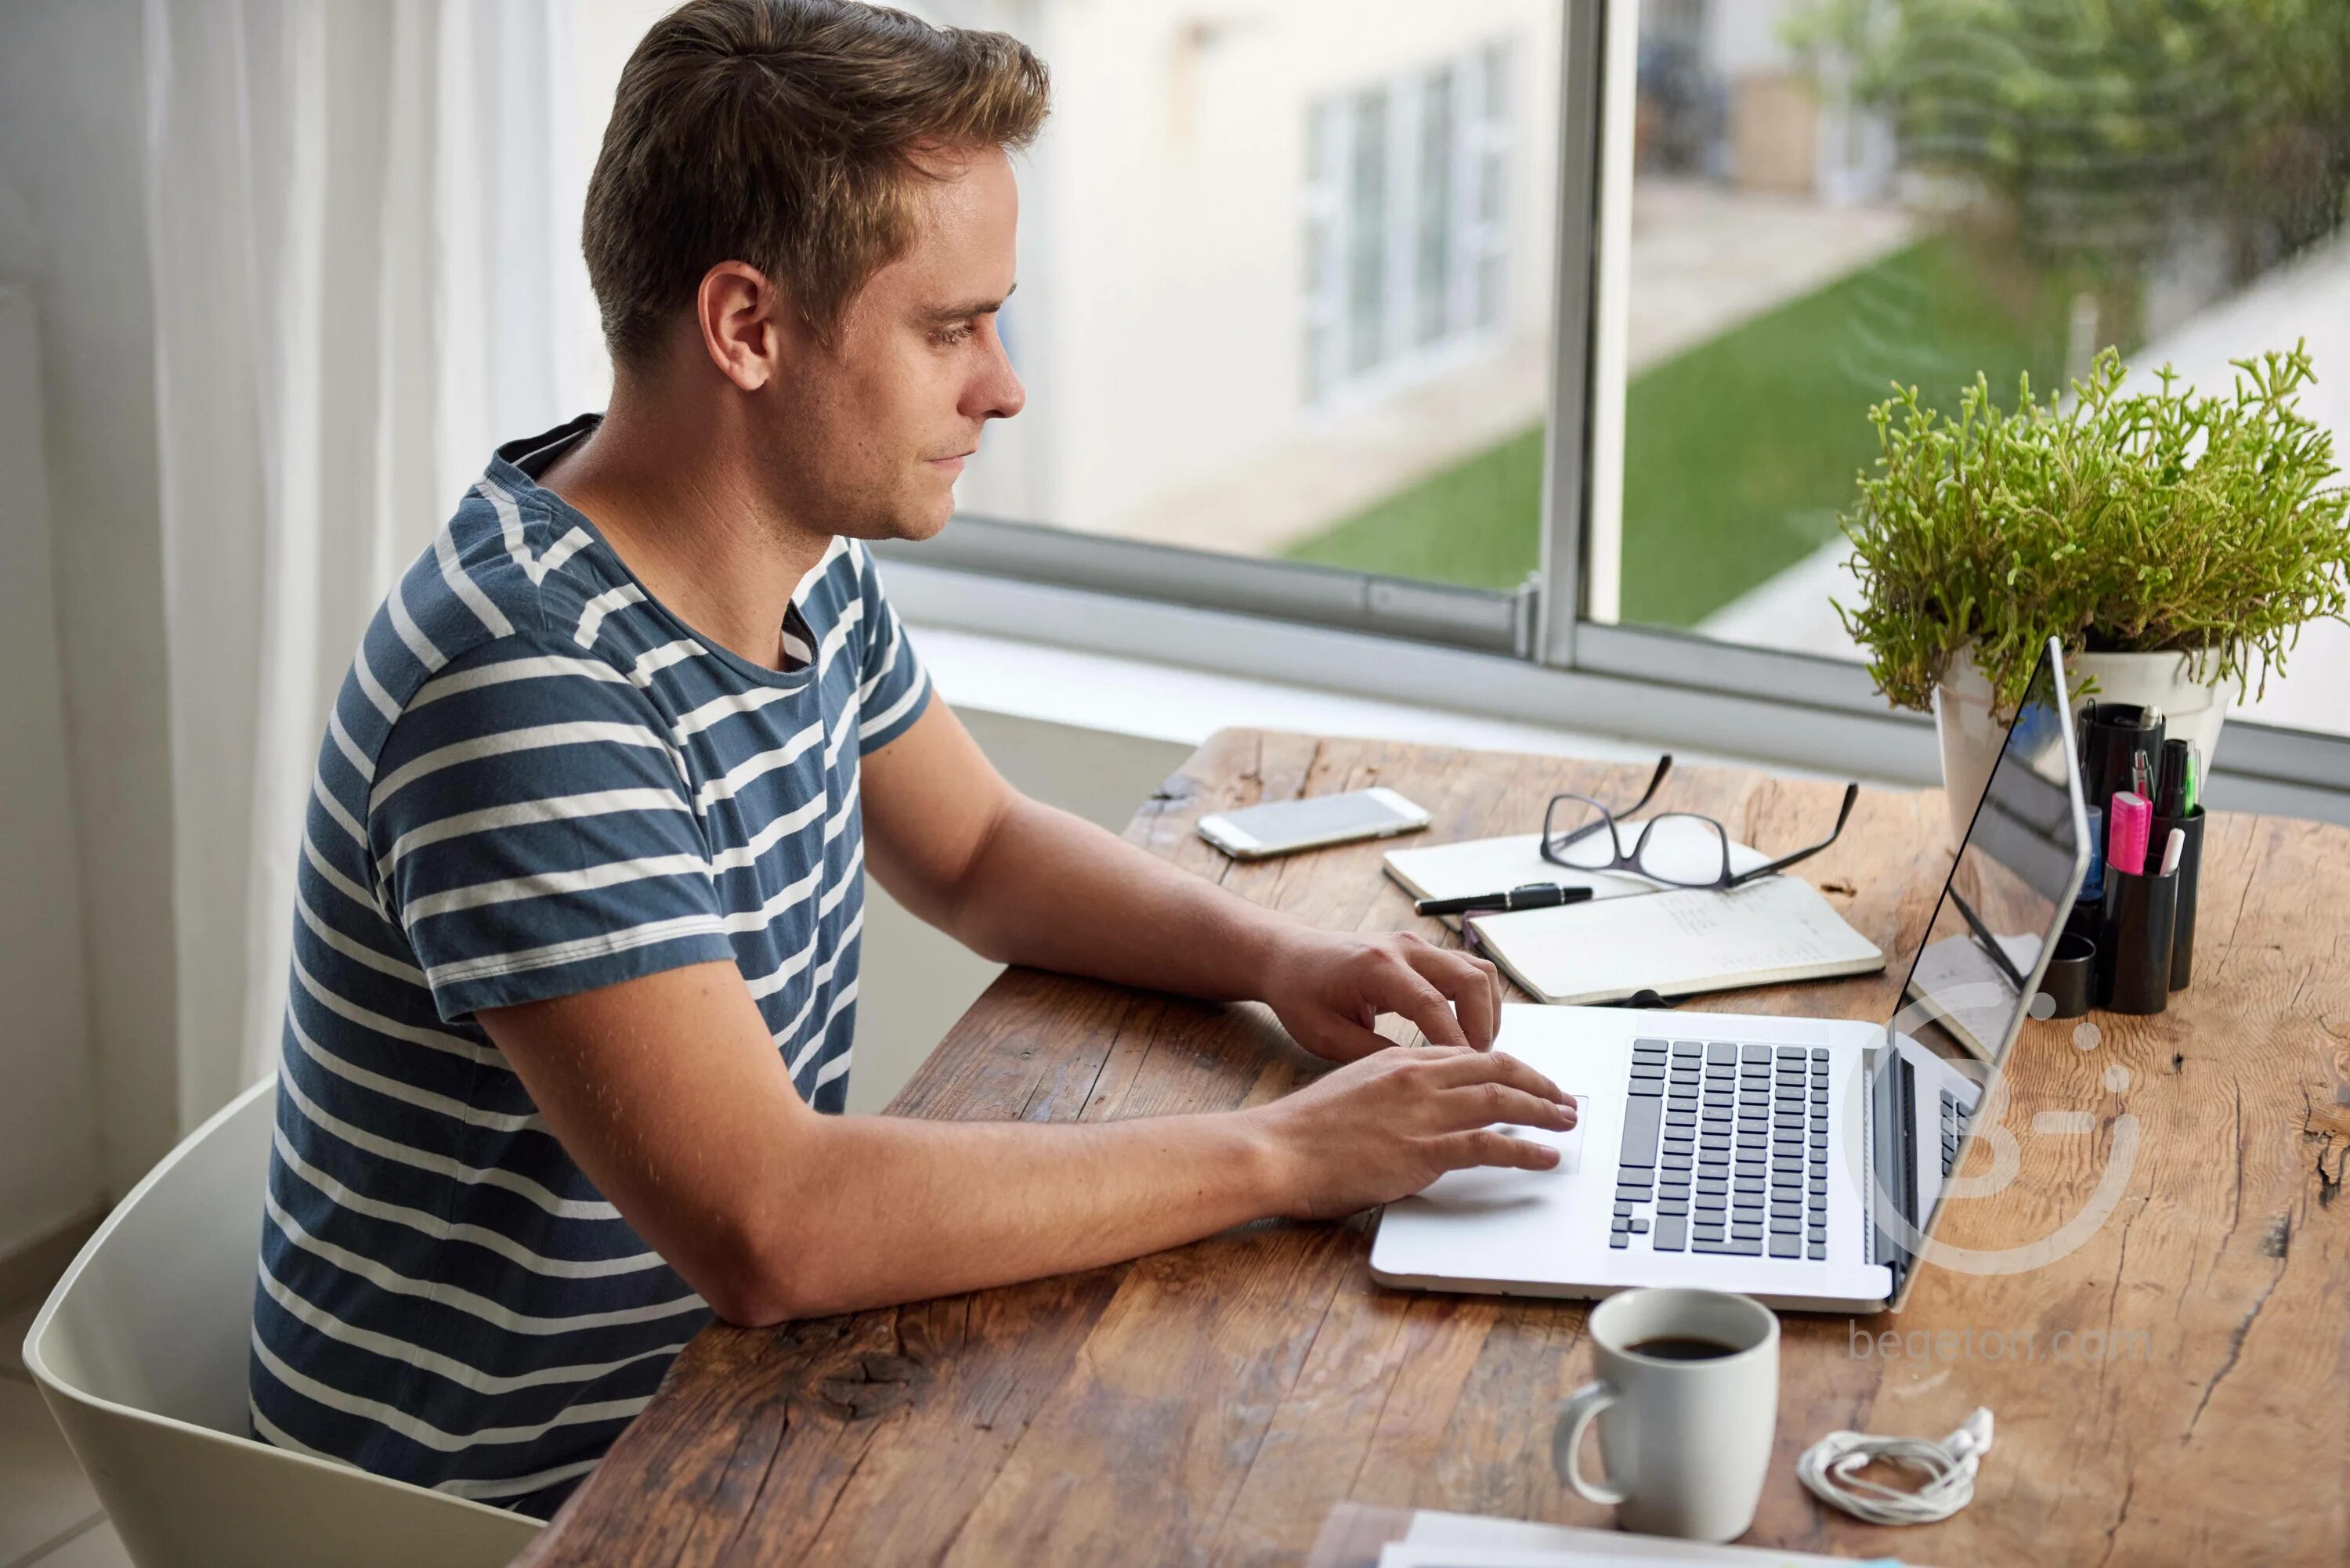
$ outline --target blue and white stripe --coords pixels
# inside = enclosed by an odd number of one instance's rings
[[[255,1431],[268,1441],[479,1500],[548,1513],[643,1404],[708,1310],[567,1158],[474,1015],[481,1010],[563,995],[694,962],[731,961],[744,977],[797,1089],[817,1110],[838,1111],[847,1096],[863,908],[859,757],[901,734],[923,711],[930,686],[860,545],[839,540],[801,584],[779,635],[793,669],[768,671],[702,640],[643,590],[588,521],[531,478],[593,421],[506,448],[388,597],[359,647],[322,740],[300,863],[276,1132],[255,1309],[250,1395]]]

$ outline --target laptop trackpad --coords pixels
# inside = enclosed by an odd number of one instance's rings
[[[1552,1169],[1536,1171],[1498,1167],[1482,1167],[1448,1172],[1417,1195],[1417,1199],[1437,1212],[1474,1213],[1526,1206],[1555,1195],[1546,1185],[1579,1171],[1584,1131],[1579,1118],[1577,1127],[1565,1132],[1523,1127],[1500,1126],[1495,1129],[1525,1141],[1548,1145],[1561,1150],[1560,1164]],[[1569,1091],[1579,1106],[1588,1106],[1590,1096]]]

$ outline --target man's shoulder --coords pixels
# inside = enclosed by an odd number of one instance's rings
[[[535,488],[509,489],[490,476],[475,483],[410,573],[459,641],[476,647],[484,639],[565,632],[589,602],[611,585],[594,537],[584,525]]]
[[[456,510],[395,581],[362,637],[347,685],[378,723],[368,724],[379,746],[390,727],[421,699],[443,692],[468,671],[488,663],[556,656],[592,663],[596,655],[571,634],[608,587],[593,558],[592,536],[533,497],[484,478],[469,491]]]

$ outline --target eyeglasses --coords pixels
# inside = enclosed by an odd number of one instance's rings
[[[1728,890],[1784,869],[1825,849],[1837,839],[1856,801],[1859,784],[1848,784],[1834,828],[1821,842],[1746,870],[1731,871],[1729,836],[1719,820],[1691,813],[1663,813],[1641,824],[1627,851],[1625,819],[1645,810],[1671,769],[1672,756],[1663,755],[1640,798],[1629,807],[1614,809],[1586,794],[1562,794],[1552,798],[1546,809],[1541,844],[1542,857],[1550,863],[1584,872],[1628,872],[1670,887]]]

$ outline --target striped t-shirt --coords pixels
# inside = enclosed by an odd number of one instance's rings
[[[292,961],[252,1340],[251,1420],[265,1440],[461,1495],[544,1515],[590,1469],[709,1313],[703,1303],[605,1200],[551,1134],[474,1013],[717,959],[733,962],[748,984],[799,1093],[820,1112],[842,1108],[850,1055],[863,888],[858,757],[903,733],[925,707],[928,681],[858,544],[838,540],[795,591],[781,628],[782,673],[703,640],[647,593],[588,520],[532,479],[594,419],[504,449],[375,615],[328,718],[301,846]]]

